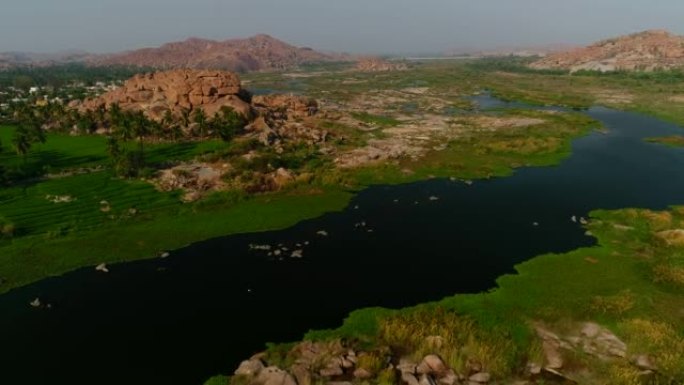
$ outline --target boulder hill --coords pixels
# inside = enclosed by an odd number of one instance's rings
[[[606,72],[621,70],[626,71],[643,71],[666,70],[684,67],[684,37],[671,34],[667,31],[653,30],[601,41],[587,47],[572,50],[548,56],[531,64],[532,69],[566,69],[572,72],[587,70]]]
[[[123,109],[128,110],[143,111],[151,119],[160,121],[168,110],[178,117],[184,110],[193,111],[198,108],[202,108],[209,117],[213,116],[225,105],[245,116],[251,116],[251,95],[241,87],[240,79],[236,74],[224,71],[192,70],[175,70],[137,75],[125,82],[122,87],[104,94],[97,98],[87,100],[79,106],[79,110],[94,110],[104,104],[107,109],[116,102]]]

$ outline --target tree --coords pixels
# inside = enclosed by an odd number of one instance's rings
[[[139,146],[139,150],[141,159],[141,163],[143,163],[144,157],[144,141],[145,137],[149,135],[151,131],[151,127],[150,123],[147,119],[142,111],[139,111],[134,114],[133,123],[133,131],[134,135],[138,138]]]
[[[190,124],[191,110],[187,108],[181,108],[181,116],[180,114],[181,123],[186,129]]]
[[[93,132],[96,125],[95,123],[95,119],[91,111],[88,111],[80,115],[77,118],[76,125],[79,131],[84,134]]]
[[[176,122],[173,113],[169,110],[167,110],[163,117],[161,122],[164,127],[166,131],[171,137],[173,141],[177,141],[178,138],[182,133],[179,126]]]
[[[18,155],[22,156],[24,164],[26,162],[26,157],[32,145],[31,141],[31,137],[29,132],[25,126],[21,125],[15,130],[12,142],[15,150]]]
[[[7,172],[5,168],[1,163],[0,166],[0,184],[5,183],[7,179]],[[0,156],[4,151],[1,140],[0,142]]]
[[[132,114],[128,112],[123,112],[119,117],[116,129],[116,133],[119,137],[121,139],[125,142],[129,141],[134,137],[133,122],[133,118]]]
[[[244,128],[247,122],[246,119],[232,108],[228,106],[222,106],[215,116],[212,122],[212,126],[214,131],[218,137],[225,141],[230,141],[238,132]]]
[[[42,123],[32,110],[27,108],[17,111],[17,128],[15,131],[12,141],[15,150],[17,154],[23,156],[23,162],[26,163],[26,157],[31,148],[34,143],[44,143],[46,140],[46,136],[42,127]]]
[[[206,114],[202,108],[197,108],[199,109],[196,109],[193,115],[193,120],[198,126],[200,131],[200,135],[203,139],[205,137],[206,131],[208,127],[208,122]]]

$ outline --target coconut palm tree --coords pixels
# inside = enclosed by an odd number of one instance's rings
[[[237,132],[245,127],[246,121],[244,117],[229,106],[223,106],[215,116],[211,124],[216,135],[225,141],[230,141],[235,136]]]
[[[197,124],[199,128],[201,138],[204,138],[206,134],[206,131],[208,127],[208,121],[207,116],[203,109],[199,108],[194,111],[193,118],[193,122]]]

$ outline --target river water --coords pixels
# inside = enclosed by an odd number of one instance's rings
[[[170,257],[111,266],[109,274],[95,272],[92,266],[0,295],[0,384],[135,385],[199,385],[211,375],[232,372],[239,361],[262,349],[267,341],[282,342],[300,339],[308,329],[337,327],[349,311],[367,306],[404,307],[454,294],[480,292],[494,287],[496,277],[514,272],[513,265],[543,253],[567,251],[595,243],[570,216],[586,216],[590,210],[600,208],[644,207],[659,209],[684,202],[684,150],[643,142],[644,137],[680,134],[681,128],[643,115],[593,107],[585,113],[605,123],[608,133],[594,133],[573,142],[573,155],[556,167],[518,169],[512,177],[466,183],[441,179],[394,186],[374,186],[359,193],[346,210],[309,220],[282,231],[230,236],[206,241],[172,252]],[[250,244],[287,246],[286,258],[269,256],[266,251],[250,250]],[[483,95],[476,100],[484,107],[504,107],[509,105]],[[51,309],[33,309],[28,304],[35,296],[52,305]],[[290,251],[303,249],[302,258],[290,258]],[[323,229],[329,236],[316,234]]]

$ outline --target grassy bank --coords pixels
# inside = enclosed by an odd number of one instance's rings
[[[684,313],[678,310],[684,308],[684,229],[684,207],[662,212],[632,209],[592,212],[592,219],[585,227],[598,238],[599,245],[563,254],[551,254],[538,257],[517,266],[518,274],[499,277],[496,289],[484,294],[453,296],[440,301],[399,310],[373,308],[354,311],[339,329],[309,332],[305,339],[315,341],[346,341],[347,347],[375,357],[374,378],[386,384],[386,362],[398,363],[400,357],[418,362],[427,354],[438,354],[456,373],[467,373],[472,362],[477,362],[497,381],[508,382],[529,377],[528,364],[548,365],[545,349],[535,329],[541,327],[560,336],[582,336],[580,330],[585,322],[595,322],[613,333],[626,344],[625,356],[600,357],[582,350],[582,343],[562,349],[564,376],[579,383],[624,385],[641,384],[675,384],[684,382]],[[265,359],[286,369],[298,354],[292,345],[275,345],[270,347]],[[629,361],[637,355],[647,355],[657,370],[646,374]],[[213,380],[216,384],[227,383],[229,379],[220,377]]]

